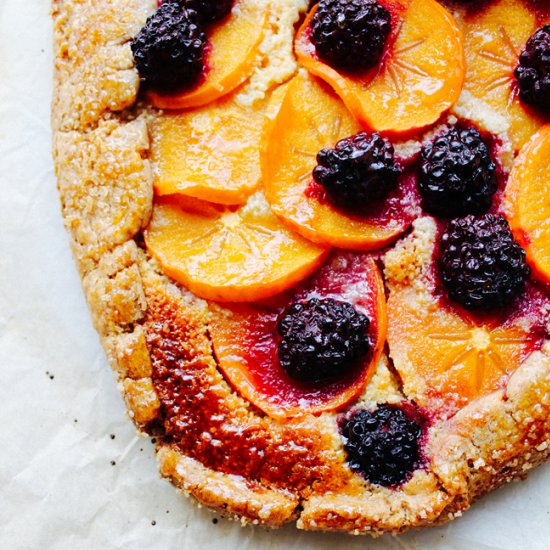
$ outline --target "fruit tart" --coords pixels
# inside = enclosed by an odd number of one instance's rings
[[[550,452],[550,7],[542,0],[437,1],[433,0],[103,0],[95,1],[54,0],[55,84],[52,121],[56,167],[63,216],[95,324],[137,429],[156,438],[160,473],[204,505],[228,517],[273,527],[294,521],[298,528],[378,535],[446,522],[462,514],[478,497],[541,464]]]

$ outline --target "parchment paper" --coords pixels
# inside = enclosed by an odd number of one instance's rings
[[[112,375],[90,321],[62,225],[50,153],[49,113],[52,63],[49,0],[0,0],[0,422],[0,548],[4,550],[35,549],[199,549],[203,550],[292,549],[426,548],[463,549],[493,548],[512,549],[550,549],[550,467],[542,467],[525,482],[509,486],[482,500],[463,518],[445,527],[394,538],[364,538],[299,532],[292,527],[276,532],[241,526],[222,519],[213,524],[214,516],[176,493],[168,483],[159,479],[151,442],[137,437],[126,415]]]

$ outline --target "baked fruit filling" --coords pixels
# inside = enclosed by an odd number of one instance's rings
[[[179,5],[172,3],[163,3],[156,13],[149,18],[140,32],[134,39],[132,43],[132,51],[137,68],[144,83],[159,89],[168,91],[180,88],[190,87],[198,80],[204,69],[204,58],[206,43],[206,35],[199,23],[195,12],[183,9]]]
[[[155,119],[152,130],[151,157],[156,166],[155,193],[159,196],[180,194],[220,204],[235,205],[244,203],[249,196],[261,186],[260,154],[258,146],[263,134],[264,104],[253,107],[242,106],[237,103],[232,93],[214,103],[188,111],[166,111],[163,116]]]
[[[445,227],[438,228],[434,220],[423,218],[416,223],[415,232],[386,255],[386,274],[390,292],[388,300],[388,340],[390,354],[403,382],[405,395],[437,417],[448,418],[472,401],[505,386],[509,377],[533,351],[540,349],[548,335],[548,292],[531,278],[525,283],[529,269],[525,266],[523,250],[513,240],[504,219],[498,216],[486,215],[478,218],[471,217],[453,220]],[[414,263],[419,262],[409,256],[419,240],[427,243],[421,265],[413,267],[417,278],[414,285],[403,279],[403,262],[405,258]],[[480,240],[473,240],[476,233]]]
[[[163,109],[183,109],[205,105],[233,91],[249,78],[254,71],[256,59],[267,22],[267,3],[254,0],[235,0],[231,11],[226,18],[206,28],[205,39],[205,53],[200,78],[194,80],[180,92],[166,91],[153,86],[147,93],[147,99],[153,106]],[[170,9],[193,13],[193,18],[200,25],[196,12],[187,6],[188,2],[170,3]],[[159,9],[163,9],[164,3]]]
[[[316,49],[314,35],[316,7],[310,12],[296,38],[296,54],[301,64],[309,71],[329,84],[341,98],[346,106],[363,126],[376,131],[402,134],[423,128],[435,122],[458,99],[464,78],[464,65],[461,33],[453,17],[435,0],[390,0],[378,3],[391,17],[391,32],[384,44],[384,50],[380,60],[373,69],[354,72],[343,70],[326,62]],[[376,37],[381,35],[383,26],[378,18]],[[323,17],[338,16],[335,8]],[[320,2],[318,6],[325,6],[328,2]],[[365,1],[358,4],[372,4]]]
[[[169,196],[156,200],[151,221],[145,233],[145,241],[151,254],[157,258],[166,273],[201,297],[221,301],[253,301],[272,296],[289,288],[312,273],[320,265],[328,252],[328,248],[306,240],[286,227],[271,211],[262,194],[251,196],[246,204],[233,208],[178,196]]]
[[[331,201],[345,209],[361,212],[375,201],[385,198],[397,185],[397,180],[402,168],[396,164],[393,147],[389,141],[376,133],[361,132],[337,142],[334,148],[324,148],[317,154],[317,165],[313,171],[313,178],[315,182],[323,187]]]
[[[550,283],[550,206],[548,198],[550,193],[550,125],[541,129],[521,151],[514,164],[506,191],[506,199],[508,203],[509,220],[515,237],[525,249],[529,263],[536,277],[544,283]]]
[[[164,274],[208,304],[208,336],[222,380],[245,402],[249,416],[265,422],[328,422],[339,436],[333,444],[346,475],[391,491],[401,488],[431,464],[425,449],[432,423],[449,419],[471,402],[505,387],[511,375],[548,340],[550,263],[550,11],[515,0],[443,5],[435,0],[320,0],[297,25],[290,69],[268,49],[277,43],[275,8],[267,1],[164,0],[131,44],[149,108],[155,198],[152,218],[144,234],[145,246]],[[192,444],[169,417],[184,408],[186,377],[165,372],[154,379],[174,445],[185,452]],[[261,93],[250,99],[250,82],[272,62],[288,71],[284,77],[267,82]],[[396,382],[395,396],[377,394],[379,370]],[[226,455],[228,440],[215,438]],[[224,463],[221,472],[240,473]]]
[[[482,214],[491,208],[493,195],[497,190],[496,166],[491,157],[489,148],[477,129],[455,126],[440,134],[435,140],[424,145],[421,152],[422,160],[419,175],[418,186],[422,199],[422,206],[425,211],[437,216],[456,217],[472,214]]]
[[[323,84],[309,76],[299,74],[289,83],[283,100],[270,126],[263,153],[263,174],[265,193],[274,213],[297,232],[310,240],[331,246],[361,250],[378,249],[393,241],[408,228],[415,217],[420,213],[418,195],[410,172],[399,168],[398,160],[384,157],[382,161],[375,159],[360,171],[356,169],[358,163],[350,159],[355,166],[350,177],[340,185],[329,183],[335,181],[327,171],[319,167],[327,150],[336,150],[341,140],[360,133],[361,127],[337,96]],[[372,180],[370,184],[370,197],[358,196],[352,201],[353,189],[348,190],[351,181],[356,190],[368,188],[367,179]],[[384,178],[371,178],[375,173],[384,170]],[[390,143],[385,141],[383,148],[391,153]],[[359,149],[349,155],[356,156]],[[382,190],[379,183],[384,180]],[[339,206],[345,203],[346,209]],[[327,183],[332,192],[328,192]]]
[[[451,220],[439,239],[438,267],[441,280],[449,298],[469,310],[497,310],[506,306],[523,293],[530,270],[525,261],[525,252],[514,240],[506,220],[501,216],[488,214],[477,218],[471,215],[464,218]]]
[[[196,12],[200,22],[206,25],[220,21],[227,17],[231,12],[235,0],[174,0],[178,3]]]
[[[276,418],[314,413],[341,408],[361,395],[373,374],[384,347],[386,330],[386,305],[381,275],[373,258],[367,254],[333,253],[322,268],[291,291],[261,303],[229,306],[215,309],[210,329],[214,351],[220,368],[232,385],[245,397],[266,413]]]
[[[548,116],[533,105],[521,99],[521,85],[517,79],[523,74],[526,81],[531,77],[533,84],[540,79],[539,86],[544,78],[544,73],[538,78],[533,75],[536,71],[526,71],[520,67],[523,63],[528,64],[530,55],[521,52],[532,50],[526,44],[535,31],[550,21],[550,9],[545,1],[533,3],[513,0],[493,0],[481,9],[470,9],[461,20],[466,60],[466,74],[464,89],[470,105],[477,104],[479,108],[468,109],[469,115],[477,120],[482,112],[499,118],[499,124],[508,134],[516,150],[520,149],[538,129],[542,125],[548,122]],[[532,64],[537,64],[533,56]]]
[[[388,487],[399,486],[409,477],[415,469],[422,465],[421,441],[426,420],[422,416],[410,403],[402,403],[398,406],[383,404],[373,410],[361,409],[352,411],[342,423],[341,429],[350,468],[363,476],[372,483]]]
[[[519,58],[519,62],[514,73],[518,83],[520,100],[527,104],[530,104],[543,110],[550,110],[550,57],[548,53],[550,50],[550,25],[546,25],[537,30],[528,40]]]
[[[361,2],[350,2],[346,0],[328,0],[320,3],[312,15],[309,30],[310,34],[309,38],[314,47],[317,54],[324,62],[338,69],[358,70],[371,68],[377,66],[380,62],[383,54],[392,28],[390,12],[376,0],[368,0]]]

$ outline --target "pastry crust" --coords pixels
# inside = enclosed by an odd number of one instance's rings
[[[140,233],[149,221],[153,197],[153,175],[149,160],[148,111],[136,103],[139,81],[133,65],[129,42],[156,6],[155,0],[53,0],[56,65],[52,118],[54,153],[62,211],[95,325],[117,377],[130,415],[140,430],[155,435],[161,474],[203,504],[229,517],[275,527],[296,519],[298,528],[377,534],[445,522],[462,513],[480,496],[503,483],[523,477],[550,454],[550,345],[548,341],[511,376],[505,388],[474,401],[450,418],[431,425],[427,438],[427,465],[397,490],[371,485],[346,468],[335,412],[279,423],[259,413],[231,389],[217,370],[207,329],[209,306],[166,278],[140,245]],[[386,257],[386,275],[391,286],[420,280],[423,264],[429,260],[432,230],[424,219],[417,222],[414,232]],[[384,357],[362,400],[367,405],[407,398]],[[170,398],[158,383],[177,372],[188,403],[170,417]],[[296,68],[288,59],[276,62],[289,75]],[[261,88],[258,78],[250,84],[253,96]],[[214,442],[211,426],[217,429]]]

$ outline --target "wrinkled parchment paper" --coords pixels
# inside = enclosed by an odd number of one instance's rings
[[[49,109],[52,67],[49,0],[0,0],[0,419],[0,546],[3,550],[132,549],[240,550],[273,549],[419,549],[434,548],[468,550],[482,548],[546,550],[550,548],[550,466],[540,468],[525,482],[506,487],[482,500],[464,517],[448,526],[395,538],[372,539],[300,532],[290,527],[276,533],[219,519],[175,492],[169,483],[158,478],[152,442],[138,437],[128,421],[112,375],[91,324],[62,225],[50,153]]]

